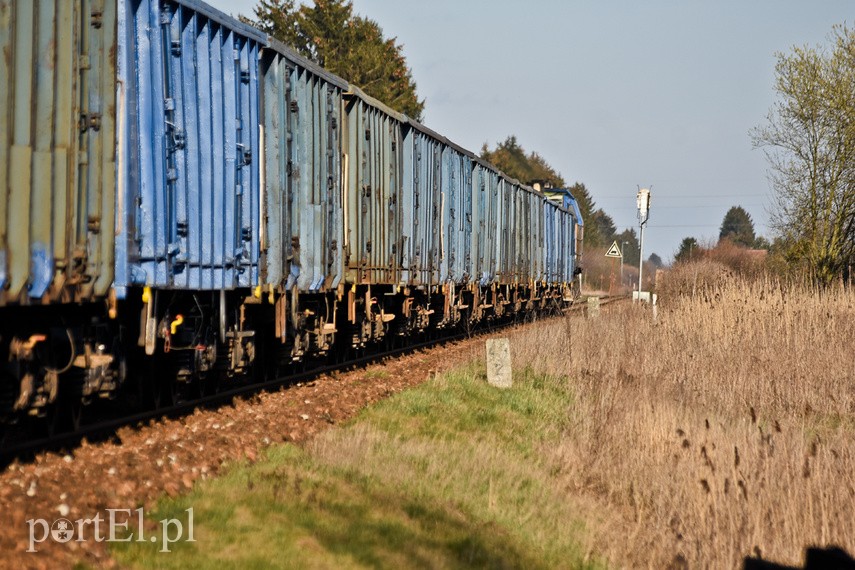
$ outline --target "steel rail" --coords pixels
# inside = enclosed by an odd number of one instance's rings
[[[0,448],[0,469],[15,459],[25,461],[41,451],[62,451],[69,452],[85,438],[114,438],[119,428],[145,422],[153,419],[176,418],[191,413],[198,407],[211,408],[232,402],[238,397],[257,394],[286,386],[314,380],[324,374],[367,365],[405,354],[468,338],[486,336],[503,329],[566,316],[570,312],[582,310],[586,304],[577,302],[557,314],[536,317],[520,321],[513,319],[480,325],[468,331],[457,331],[453,334],[441,336],[412,344],[407,344],[380,352],[373,352],[342,362],[322,365],[308,370],[257,382],[247,383],[208,395],[113,418],[82,426],[78,429],[20,442]],[[600,299],[601,306],[617,301],[628,299],[628,296],[607,296]]]

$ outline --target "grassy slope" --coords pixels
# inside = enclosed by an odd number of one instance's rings
[[[348,427],[328,431],[303,449],[288,445],[274,448],[257,464],[237,466],[223,477],[201,484],[188,496],[162,502],[152,520],[177,517],[193,506],[196,543],[176,543],[171,554],[159,554],[155,543],[118,544],[113,550],[120,563],[142,567],[325,568],[400,567],[461,568],[544,568],[592,566],[584,561],[576,538],[583,529],[572,506],[555,485],[544,452],[558,441],[567,421],[571,397],[566,382],[529,373],[518,373],[514,388],[502,392],[486,385],[483,370],[472,369],[436,379],[370,408]]]

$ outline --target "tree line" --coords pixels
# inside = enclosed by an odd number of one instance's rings
[[[764,151],[770,168],[769,182],[774,195],[771,216],[772,242],[754,236],[750,216],[740,208],[732,208],[723,222],[720,237],[742,246],[769,249],[774,264],[791,273],[806,275],[817,284],[827,284],[841,277],[848,277],[855,255],[855,31],[843,25],[833,27],[827,46],[801,46],[776,54],[774,87],[777,97],[764,122],[749,133],[754,147]],[[678,261],[690,259],[699,248],[696,238],[685,238],[674,258]]]
[[[481,150],[481,158],[493,164],[507,175],[529,185],[539,183],[556,188],[568,188],[577,201],[585,224],[585,247],[597,250],[608,247],[612,242],[617,242],[623,254],[625,264],[638,266],[639,260],[639,243],[638,236],[634,228],[628,228],[619,232],[612,217],[596,204],[585,184],[577,181],[571,185],[537,152],[527,152],[514,135],[510,135],[503,141],[497,143],[492,150],[485,142]],[[662,266],[662,259],[654,253],[649,260],[656,266]]]
[[[774,88],[778,96],[764,123],[749,134],[755,147],[764,150],[770,166],[770,183],[777,199],[771,213],[772,242],[756,235],[750,215],[738,205],[730,209],[722,222],[719,239],[743,248],[767,249],[788,268],[803,271],[819,283],[828,283],[849,269],[855,255],[855,31],[839,25],[831,33],[829,46],[795,47],[788,53],[777,53]],[[316,0],[311,4],[295,4],[295,0],[260,0],[252,18],[242,18],[292,47],[302,55],[361,87],[366,93],[417,120],[422,120],[426,101],[418,97],[415,80],[403,54],[403,46],[394,38],[386,38],[377,22],[354,13],[351,0]],[[621,246],[626,264],[638,264],[638,239],[634,227],[618,231],[611,216],[596,205],[589,191],[581,181],[570,185],[538,152],[526,152],[513,134],[491,149],[484,143],[480,155],[522,183],[542,182],[557,188],[569,188],[578,201],[585,223],[586,248],[608,247],[614,240]],[[677,262],[691,257],[699,247],[695,237],[685,238],[674,256]],[[660,256],[653,254],[651,261],[661,265]]]

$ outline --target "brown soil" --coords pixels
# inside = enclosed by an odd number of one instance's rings
[[[484,337],[449,344],[355,370],[325,376],[275,392],[263,393],[214,410],[200,410],[179,419],[153,421],[144,425],[119,429],[117,442],[83,444],[66,455],[43,453],[30,463],[14,463],[0,474],[0,568],[63,568],[80,561],[95,567],[116,567],[104,543],[93,541],[90,526],[89,541],[58,543],[49,538],[36,546],[37,553],[29,553],[29,519],[44,519],[50,524],[60,517],[73,521],[100,515],[106,521],[106,509],[135,509],[143,505],[148,511],[163,493],[173,496],[190,490],[197,480],[213,477],[223,468],[240,460],[255,461],[263,447],[282,442],[302,442],[331,425],[353,418],[365,406],[427,380],[431,374],[455,367],[482,353]]]

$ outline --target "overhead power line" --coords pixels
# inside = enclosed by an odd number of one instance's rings
[[[657,195],[657,202],[664,199],[687,198],[740,198],[763,197],[771,197],[771,194],[762,194],[692,194],[670,195]],[[628,195],[622,194],[620,195],[594,195],[590,196],[595,200],[604,199],[626,199]]]

